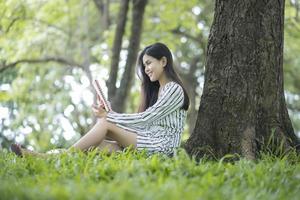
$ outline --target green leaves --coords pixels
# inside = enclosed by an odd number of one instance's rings
[[[85,133],[92,122],[92,116],[88,103],[78,97],[72,97],[71,93],[74,88],[72,84],[82,85],[82,76],[86,79],[90,75],[107,79],[106,75],[111,58],[111,52],[113,41],[116,21],[120,1],[110,1],[110,19],[111,25],[105,31],[101,25],[101,15],[92,1],[84,0],[63,1],[59,0],[44,1],[36,0],[27,1],[13,0],[2,0],[0,4],[0,67],[22,60],[42,60],[49,57],[58,57],[66,60],[73,64],[50,62],[22,62],[15,66],[7,69],[0,74],[0,106],[9,109],[10,117],[5,127],[0,127],[1,131],[13,132],[15,136],[22,135],[25,139],[24,144],[30,145],[43,150],[49,149],[51,145],[68,146],[72,141],[65,141],[63,135],[70,131],[74,138]],[[171,48],[176,66],[185,73],[198,57],[197,68],[194,74],[199,81],[201,78],[205,62],[205,52],[208,34],[213,15],[214,1],[206,0],[192,0],[188,1],[172,0],[148,1],[144,21],[141,42],[141,48],[158,41],[165,43]],[[285,89],[293,94],[299,94],[300,88],[299,71],[300,61],[299,57],[300,47],[299,43],[300,39],[299,22],[295,18],[295,8],[291,5],[290,1],[286,1],[284,59]],[[126,112],[136,112],[139,101],[139,81],[132,88],[130,102]],[[120,66],[123,66],[126,55],[130,32],[128,30],[124,37],[121,62]],[[64,117],[68,123],[63,124],[71,124],[71,130],[64,130],[61,126],[61,118],[68,107],[74,107],[69,115]],[[294,117],[294,126],[300,130],[298,112],[292,114]],[[299,110],[299,100],[290,102],[292,110]],[[198,94],[196,101],[198,106],[200,100],[201,88],[200,81],[196,90]],[[85,61],[89,61],[89,75],[81,67]],[[32,136],[27,136],[22,130],[28,126],[32,129]],[[66,81],[66,76],[74,78],[72,83]],[[3,84],[8,84],[10,89],[2,89]],[[35,123],[28,121],[28,116],[35,119]],[[84,94],[89,94],[89,89],[86,85]],[[127,31],[131,24],[127,24]],[[188,133],[183,136],[188,138]],[[78,98],[75,103],[74,98]]]

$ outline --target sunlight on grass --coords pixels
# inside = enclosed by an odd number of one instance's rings
[[[108,156],[102,153],[92,152],[86,154],[79,152],[64,153],[60,155],[52,155],[45,159],[33,157],[19,158],[3,149],[0,153],[0,177],[1,181],[0,188],[1,199],[119,199],[269,199],[297,199],[300,195],[300,157],[295,154],[290,154],[279,159],[269,155],[262,155],[261,161],[251,161],[243,159],[235,162],[213,161],[202,159],[198,163],[188,157],[183,151],[179,151],[172,159],[162,155],[155,155],[148,157],[143,153],[128,151]]]

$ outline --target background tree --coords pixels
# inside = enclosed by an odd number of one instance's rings
[[[197,115],[200,99],[202,93],[204,66],[206,56],[205,54],[209,29],[213,15],[213,1],[205,0],[200,1],[196,0],[186,1],[175,1],[171,2],[166,0],[161,0],[160,3],[152,1],[149,6],[151,9],[146,18],[150,20],[145,21],[145,27],[144,40],[150,43],[157,41],[162,41],[170,47],[173,53],[176,70],[180,75],[187,88],[190,99],[190,105],[187,120],[186,133],[184,134],[184,138],[188,137],[194,127]],[[182,13],[179,15],[174,15],[174,13]]]
[[[293,123],[294,130],[298,133],[298,137],[300,137],[300,95],[299,97],[300,91],[300,76],[297,75],[300,73],[300,57],[299,59],[300,46],[297,41],[300,41],[300,33],[299,4],[300,0],[290,0],[292,1],[287,1],[286,5],[285,16],[285,29],[284,27],[285,32],[284,39],[285,37],[284,48],[284,76],[285,90],[286,98],[290,116]]]
[[[125,28],[127,20],[127,14],[129,7],[129,0],[123,0],[125,1],[121,1],[121,5],[119,10],[118,19],[117,25],[115,33],[113,46],[112,51],[112,56],[110,70],[109,79],[107,80],[108,94],[108,98],[110,99],[114,97],[116,93],[117,87],[116,89],[116,84],[117,80],[120,57],[120,54],[122,46],[122,41],[125,30]]]
[[[140,44],[141,36],[142,32],[143,18],[145,10],[145,8],[147,4],[147,0],[132,0],[132,4],[133,6],[132,13],[131,34],[129,39],[129,43],[127,51],[128,51],[125,67],[124,72],[121,79],[119,88],[117,90],[114,97],[112,99],[112,106],[116,112],[124,112],[124,108],[126,104],[129,94],[131,86],[132,88],[133,80],[133,75],[135,67],[138,51]],[[112,84],[114,83],[109,83]]]
[[[87,91],[82,91],[87,98],[91,95],[87,90],[93,91],[90,83],[97,76],[101,79],[106,78],[105,71],[109,56],[107,51],[112,37],[109,22],[115,21],[117,17],[111,17],[109,10],[110,6],[116,11],[119,7],[120,2],[109,3],[105,1],[92,1],[81,0],[69,2],[54,1],[50,2],[20,2],[12,0],[2,4],[3,16],[1,24],[5,32],[5,37],[2,41],[4,45],[1,57],[2,84],[17,85],[5,92],[2,99],[6,101],[5,105],[9,105],[13,102],[10,117],[13,123],[3,119],[1,138],[17,139],[23,143],[42,149],[49,148],[49,144],[59,147],[63,144],[68,146],[63,139],[63,133],[74,134],[74,132],[84,134],[93,122],[91,112],[86,108],[92,103],[82,97],[78,89],[85,87]],[[129,42],[127,63],[126,72],[132,73],[132,61],[136,56],[139,46],[142,18],[147,0],[135,0],[131,2],[133,6],[132,38]],[[22,51],[12,44],[13,38],[19,38],[18,42],[28,41],[28,46],[22,46]],[[40,35],[40,44],[34,45],[34,35]],[[62,34],[66,37],[55,40],[52,36]],[[30,90],[36,92],[36,96],[24,94]],[[122,88],[118,93],[128,96],[128,88],[125,94]],[[61,64],[63,69],[56,69],[56,63]],[[8,74],[12,75],[10,80],[4,77]],[[53,86],[54,92],[50,90],[49,86]],[[51,100],[53,105],[46,105]],[[20,52],[24,54],[17,53],[13,56],[13,52]],[[50,79],[44,78],[51,74]],[[76,95],[71,90],[77,90]],[[101,73],[96,72],[101,68]],[[130,87],[126,82],[125,87]],[[43,109],[36,109],[43,106]],[[17,12],[17,16],[12,14]],[[42,12],[33,12],[37,10]]]
[[[258,151],[265,147],[270,140],[275,143],[274,148],[284,152],[295,146],[299,147],[299,142],[294,132],[289,117],[285,101],[283,83],[283,29],[285,1],[251,1],[243,2],[232,0],[227,1],[216,0],[214,21],[212,25],[208,43],[207,59],[204,88],[199,109],[195,130],[186,144],[186,151],[198,157],[208,153],[220,158],[229,153],[237,153],[245,157],[253,159],[257,156]]]
[[[92,124],[94,119],[90,109],[94,96],[90,81],[95,78],[103,81],[107,81],[108,91],[114,91],[114,95],[108,94],[110,99],[116,95],[116,91],[120,89],[122,78],[129,76],[124,73],[126,66],[130,66],[129,70],[132,83],[128,85],[125,93],[130,101],[122,101],[123,112],[136,112],[140,98],[140,83],[132,71],[136,63],[129,65],[128,59],[130,43],[131,32],[133,20],[134,1],[127,1],[128,7],[127,12],[122,6],[126,1],[92,0],[94,1],[82,0],[65,1],[55,0],[47,1],[33,0],[27,1],[8,0],[0,2],[0,147],[8,147],[13,140],[40,150],[46,150],[53,147],[66,147],[87,131]],[[140,42],[140,46],[137,51],[154,42],[160,41],[165,43],[171,48],[177,70],[185,82],[191,101],[191,105],[183,138],[184,142],[194,128],[203,87],[203,77],[205,65],[207,40],[213,16],[214,2],[209,0],[192,0],[188,1],[172,0],[148,1],[144,12]],[[297,19],[297,0],[291,0],[286,3],[284,59],[284,70],[285,90],[289,111],[295,130],[299,135],[300,125],[299,75],[300,59],[298,55],[300,38],[299,23]],[[125,21],[123,33],[118,27],[121,21]],[[115,50],[116,38],[119,38],[119,53]]]
[[[7,92],[3,93],[6,99],[6,104],[11,105],[10,119],[3,122],[1,134],[5,138],[18,139],[24,143],[42,149],[49,148],[49,143],[56,146],[67,145],[65,138],[69,138],[75,131],[81,135],[85,133],[92,121],[90,113],[84,108],[91,103],[79,97],[80,91],[88,95],[89,83],[92,78],[92,62],[101,63],[105,61],[101,56],[99,60],[95,52],[105,53],[106,49],[100,46],[104,29],[100,26],[98,14],[95,6],[88,1],[84,0],[69,2],[56,1],[46,2],[23,2],[11,0],[1,3],[2,13],[1,25],[3,32],[1,39],[1,71],[1,85],[8,85]],[[86,91],[78,90],[86,86]],[[75,89],[78,94],[70,92]]]

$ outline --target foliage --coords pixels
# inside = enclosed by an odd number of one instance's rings
[[[188,157],[183,151],[179,151],[174,157],[170,158],[158,154],[148,157],[142,152],[132,152],[127,150],[122,153],[115,153],[110,156],[94,151],[87,154],[79,152],[73,152],[50,156],[46,158],[29,157],[25,158],[20,158],[5,151],[0,151],[0,175],[1,183],[0,187],[1,199],[119,199],[269,199],[298,199],[300,192],[299,182],[300,178],[300,157],[295,154],[289,154],[279,159],[270,155],[263,155],[261,160],[253,161],[242,159],[234,162],[214,161],[210,161],[204,158],[198,163]]]
[[[84,42],[89,43],[93,41],[90,54],[91,60],[101,64],[106,62],[97,56],[107,49],[99,44],[100,28],[96,26],[98,17],[95,7],[91,4],[83,5],[84,1],[52,1],[48,2],[32,1],[1,1],[1,37],[0,62],[6,64],[24,59],[31,60],[52,57],[62,58],[73,62],[74,65],[63,65],[56,63],[21,63],[15,67],[9,68],[0,74],[0,85],[9,85],[8,89],[0,90],[1,106],[9,107],[10,117],[1,123],[1,137],[18,138],[21,143],[33,146],[37,149],[44,150],[54,145],[59,146],[67,146],[71,141],[67,142],[63,134],[67,132],[73,132],[73,139],[85,133],[92,122],[91,110],[85,109],[92,104],[83,100],[83,96],[92,96],[88,86],[85,81],[87,74],[79,67],[85,58],[82,54]],[[89,11],[88,26],[92,31],[87,35],[83,27],[84,13],[80,12],[83,7]],[[79,85],[85,87],[85,91],[80,93],[74,85]],[[69,126],[68,131],[60,125]],[[77,96],[72,95],[75,89]],[[4,142],[1,146],[8,146]]]
[[[30,145],[37,149],[44,150],[51,148],[51,145],[66,147],[74,140],[87,131],[93,121],[90,109],[91,102],[83,100],[83,96],[92,96],[91,89],[86,82],[88,75],[80,66],[89,60],[91,75],[107,81],[107,75],[119,6],[119,1],[110,1],[110,11],[111,25],[105,30],[100,26],[101,16],[93,1],[85,0],[62,1],[58,0],[45,1],[35,0],[6,0],[0,2],[0,65],[12,63],[24,59],[42,59],[46,57],[59,57],[71,61],[74,65],[53,62],[29,63],[21,63],[0,73],[0,109],[3,107],[9,109],[9,119],[2,120],[2,114],[0,110],[0,147],[7,147],[12,139],[27,145]],[[160,0],[156,1],[149,1],[144,18],[144,29],[141,42],[141,48],[156,41],[162,41],[171,47],[176,65],[184,72],[189,68],[194,58],[199,58],[198,68],[195,74],[199,81],[197,105],[199,105],[201,92],[201,87],[205,62],[205,49],[213,13],[214,1],[204,0],[192,0],[188,1],[172,0]],[[300,119],[299,115],[300,105],[299,94],[300,90],[299,69],[300,59],[298,55],[300,51],[299,19],[296,19],[296,10],[290,1],[286,1],[285,24],[284,69],[285,88],[288,94],[288,101],[291,117],[296,131],[300,131]],[[127,112],[136,112],[139,101],[139,84],[137,80],[131,91],[131,100],[128,104]],[[123,72],[128,43],[130,24],[127,23],[121,56],[119,76]],[[77,96],[73,98],[72,93],[75,89],[74,84],[83,86],[85,91],[78,92]],[[66,141],[64,134],[69,131],[73,134],[72,140]],[[62,128],[61,124],[68,124],[69,129]],[[130,22],[131,14],[127,15]],[[180,32],[174,33],[174,29]],[[72,77],[72,81],[67,81]]]
[[[300,39],[300,20],[296,12],[299,12],[293,3],[286,0],[285,23],[284,38],[285,42],[284,47],[284,64],[283,62],[284,70],[284,76],[286,95],[288,107],[291,111],[289,113],[295,130],[298,134],[300,136],[300,93],[300,82],[299,78],[300,68],[300,56],[299,58],[300,47],[299,43]],[[297,1],[299,5],[299,0],[297,0]]]

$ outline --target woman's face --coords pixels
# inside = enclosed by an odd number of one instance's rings
[[[164,56],[163,58],[159,60],[153,57],[146,54],[143,57],[143,63],[145,67],[145,72],[148,76],[149,78],[152,82],[156,81],[160,79],[164,73],[164,67],[166,64],[166,59]]]

